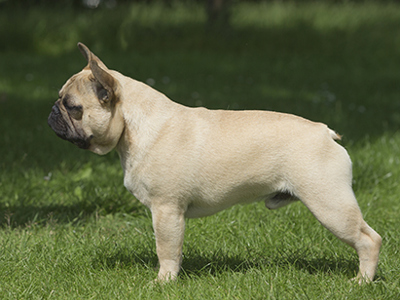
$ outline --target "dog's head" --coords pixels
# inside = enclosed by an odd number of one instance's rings
[[[98,154],[105,154],[112,150],[117,144],[121,136],[124,129],[124,123],[122,115],[120,111],[120,99],[121,87],[118,81],[112,74],[115,71],[110,71],[99,58],[92,53],[85,45],[79,42],[78,47],[88,62],[88,65],[80,72],[71,77],[64,85],[60,91],[58,100],[56,101],[48,118],[48,124],[55,132],[60,137],[71,142],[81,148],[90,150]]]

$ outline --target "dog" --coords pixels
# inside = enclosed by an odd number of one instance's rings
[[[145,84],[111,70],[81,42],[77,44],[88,63],[84,69],[70,78],[63,86],[48,118],[48,123],[57,135],[81,148],[103,155],[115,149],[119,154],[124,173],[124,185],[138,200],[150,209],[156,240],[156,250],[160,265],[157,280],[163,282],[176,279],[181,266],[185,223],[185,218],[196,218],[211,215],[237,204],[264,201],[267,208],[276,209],[299,200],[308,208],[318,221],[337,237],[355,249],[359,257],[359,271],[356,279],[359,283],[372,281],[376,271],[382,238],[364,221],[352,188],[352,165],[347,151],[336,142],[341,137],[324,124],[310,121],[294,115],[267,111],[234,111],[187,107],[172,101],[164,95]]]

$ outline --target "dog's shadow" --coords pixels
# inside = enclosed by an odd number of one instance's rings
[[[225,272],[246,273],[255,270],[275,269],[279,267],[282,271],[294,268],[309,274],[327,273],[340,274],[346,274],[349,278],[354,277],[358,269],[357,257],[353,259],[341,257],[319,256],[311,255],[305,250],[292,250],[281,253],[277,252],[271,253],[265,253],[265,255],[257,255],[248,257],[238,256],[231,256],[220,253],[210,256],[200,256],[195,255],[183,261],[182,267],[184,271],[189,277],[194,276],[201,276],[205,273],[213,275],[217,275]]]
[[[220,251],[213,254],[195,253],[197,252],[192,250],[186,255],[184,255],[180,276],[184,278],[202,277],[206,274],[214,276],[227,272],[242,273],[244,274],[253,270],[277,269],[277,267],[283,271],[294,268],[303,272],[313,275],[321,273],[330,274],[341,274],[346,275],[349,279],[355,276],[358,270],[358,262],[356,257],[352,258],[347,258],[340,256],[335,257],[321,254],[320,256],[310,255],[307,250],[293,250],[282,253],[277,252],[263,256],[260,255],[247,257],[241,256],[232,256]],[[93,260],[93,268],[125,268],[140,264],[147,269],[157,270],[158,262],[156,254],[152,250],[134,253],[122,249],[110,255],[99,253]]]

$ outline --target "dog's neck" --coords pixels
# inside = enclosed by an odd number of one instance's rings
[[[118,73],[118,78],[123,89],[120,101],[121,109],[124,119],[125,127],[119,142],[116,148],[120,156],[122,166],[124,170],[131,169],[142,161],[152,146],[156,141],[164,124],[173,117],[179,115],[179,112],[186,107],[172,101],[163,94],[143,83],[124,76]]]

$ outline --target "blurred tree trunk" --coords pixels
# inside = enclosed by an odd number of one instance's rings
[[[207,0],[206,8],[208,20],[208,26],[210,30],[217,31],[223,31],[230,28],[230,19],[231,13],[230,9],[232,0]]]

